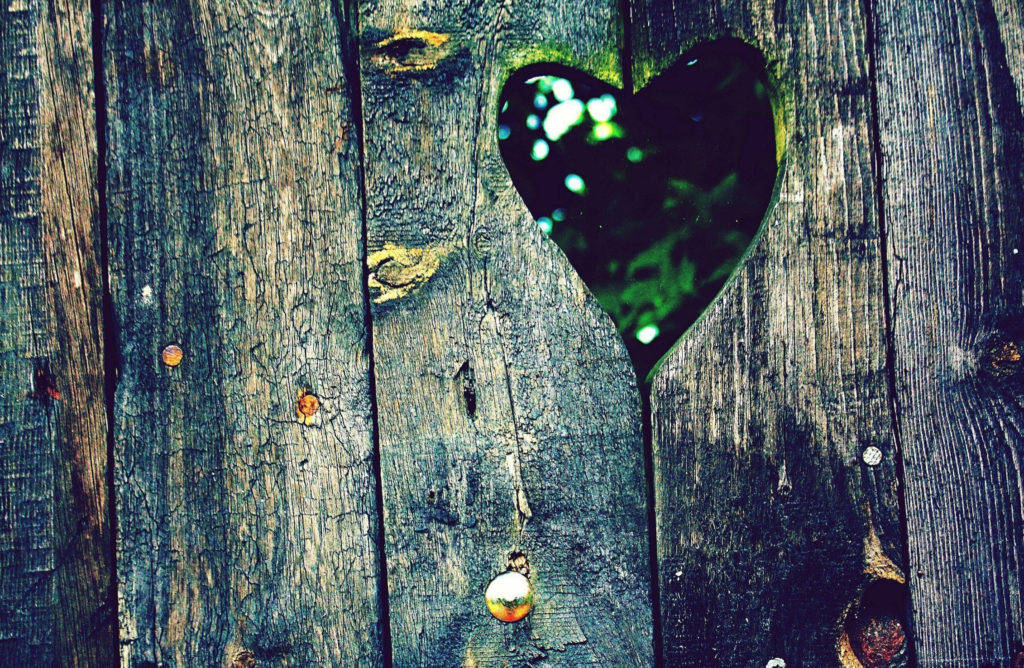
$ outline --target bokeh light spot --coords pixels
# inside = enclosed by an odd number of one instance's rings
[[[582,119],[584,106],[578,99],[570,99],[553,106],[548,111],[542,123],[545,134],[552,141],[557,141],[570,129],[580,123]]]
[[[617,103],[614,96],[607,94],[602,95],[602,96],[588,100],[587,105],[587,111],[591,118],[596,122],[601,122],[608,121],[617,113]]]
[[[653,324],[649,324],[640,328],[636,333],[636,339],[645,345],[649,344],[657,338],[660,334],[659,328]]]
[[[542,160],[548,156],[549,152],[549,146],[547,142],[542,139],[537,139],[534,143],[532,148],[531,155],[532,159],[537,161]]]
[[[574,91],[570,82],[563,78],[558,78],[553,81],[551,91],[556,100],[563,102],[568,100],[573,97]]]
[[[613,138],[622,137],[624,133],[621,127],[612,122],[603,121],[595,124],[591,133],[590,138],[595,141],[604,141]]]
[[[578,174],[570,174],[565,177],[564,182],[565,187],[570,191],[577,194],[581,194],[585,192],[585,182]]]

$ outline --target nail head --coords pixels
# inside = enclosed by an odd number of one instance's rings
[[[300,422],[307,425],[313,423],[313,419],[320,407],[320,403],[317,396],[304,390],[300,390],[298,396],[296,412]]]
[[[164,364],[169,367],[175,367],[179,365],[183,358],[183,350],[177,345],[172,344],[168,345],[162,350],[161,357]]]
[[[862,458],[865,464],[872,467],[880,464],[883,458],[883,453],[877,446],[869,446],[862,452]]]
[[[492,579],[485,592],[485,602],[490,613],[498,620],[508,623],[519,621],[525,617],[533,607],[534,593],[532,585],[527,577],[516,571],[507,571]]]

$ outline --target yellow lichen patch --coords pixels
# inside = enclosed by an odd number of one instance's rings
[[[842,668],[864,668],[863,664],[858,658],[853,650],[847,631],[843,630],[837,644],[837,650],[839,662]]]
[[[776,160],[777,164],[781,167],[785,157],[787,144],[789,137],[790,128],[787,119],[787,108],[781,95],[774,91],[772,95],[773,115],[773,122],[775,134]]]
[[[370,254],[367,258],[367,266],[370,272],[368,279],[368,287],[378,292],[372,301],[378,304],[406,296],[426,282],[439,268],[441,261],[451,250],[442,246],[430,246],[422,248],[407,248],[391,243],[386,243],[383,248]]]
[[[383,39],[374,45],[375,52],[371,58],[372,62],[389,73],[416,72],[434,69],[440,61],[452,53],[449,34],[414,29],[396,32],[393,36]]]
[[[519,69],[526,66],[539,63],[557,63],[565,66],[576,67],[601,80],[618,87],[623,86],[621,65],[618,49],[611,43],[607,48],[597,50],[585,59],[581,58],[573,45],[550,42],[544,43],[522,44],[522,48],[518,48],[499,55],[507,76]]]
[[[901,584],[906,584],[906,577],[902,571],[890,558],[886,556],[877,534],[874,529],[873,524],[869,524],[869,533],[864,542],[864,574],[871,580],[891,580]]]
[[[375,46],[379,48],[398,41],[406,39],[417,39],[421,40],[427,44],[436,47],[447,42],[450,38],[449,34],[431,32],[424,30],[413,29],[400,31],[391,37],[380,41]]]

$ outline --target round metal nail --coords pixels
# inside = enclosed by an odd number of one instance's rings
[[[869,446],[862,452],[862,458],[865,464],[872,467],[880,464],[883,458],[883,453],[877,446]]]
[[[498,620],[509,623],[521,620],[529,613],[533,606],[534,598],[534,593],[532,585],[527,577],[515,571],[507,571],[493,578],[485,591],[485,599],[488,610]]]
[[[161,351],[161,358],[164,364],[169,367],[175,367],[179,365],[183,358],[183,350],[177,345],[173,344],[169,344]]]
[[[317,396],[304,390],[299,392],[296,407],[296,412],[300,422],[307,425],[313,423],[315,414],[317,413],[320,407],[320,402]]]

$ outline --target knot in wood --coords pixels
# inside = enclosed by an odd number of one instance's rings
[[[27,396],[46,404],[52,401],[60,400],[62,396],[56,385],[54,378],[45,364],[36,366],[33,375],[33,386]]]
[[[367,258],[367,266],[370,272],[368,279],[368,287],[379,292],[373,299],[373,303],[381,303],[406,296],[430,279],[440,266],[441,259],[447,255],[448,249],[441,246],[429,246],[421,248],[408,248],[387,242],[381,250],[371,253]]]
[[[995,378],[1005,378],[1016,373],[1020,369],[1021,355],[1019,346],[1013,340],[997,341],[987,347],[987,352],[989,371]]]
[[[878,580],[868,584],[859,598],[848,610],[844,624],[844,632],[840,647],[841,664],[849,668],[885,668],[903,664],[906,659],[906,634],[904,621],[906,616],[906,585],[893,580]]]
[[[432,32],[424,30],[410,30],[397,33],[376,43],[371,60],[375,65],[390,74],[409,72],[421,72],[435,69],[439,62],[451,54],[452,48],[449,34]]]
[[[525,554],[519,551],[515,551],[510,554],[507,566],[507,570],[517,572],[525,576],[528,576],[530,572],[528,560]]]
[[[234,657],[231,664],[231,668],[255,668],[257,663],[252,653],[247,650],[244,650],[237,653]]]

